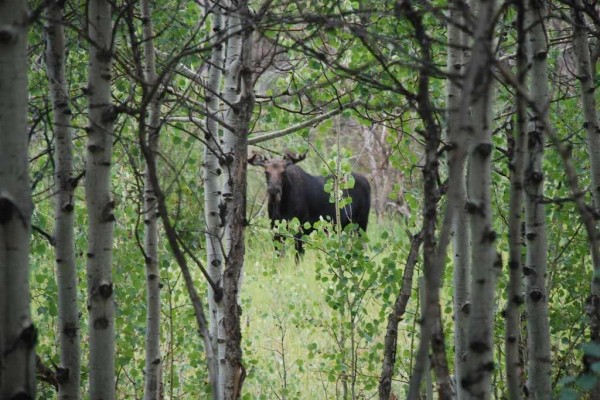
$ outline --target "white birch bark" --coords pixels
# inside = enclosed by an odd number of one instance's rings
[[[521,245],[522,235],[522,219],[524,176],[524,159],[526,147],[527,120],[526,109],[526,102],[523,96],[516,95],[516,128],[512,143],[510,147],[512,156],[509,161],[510,179],[510,193],[508,223],[509,257],[508,267],[509,281],[507,288],[507,304],[505,312],[505,358],[507,382],[507,389],[510,400],[519,400],[521,396],[521,371],[523,366],[520,360],[519,350],[521,326],[520,321],[520,308],[523,302],[521,277],[522,265]],[[525,44],[525,0],[520,0],[516,2],[517,12],[517,73],[519,82],[524,86],[527,70],[527,62]]]
[[[149,172],[150,168],[147,167],[145,175],[144,204],[144,217],[145,231],[144,241],[146,280],[146,304],[147,308],[146,323],[144,385],[144,400],[156,400],[160,399],[162,380],[162,360],[160,348],[160,317],[161,313],[160,300],[160,275],[158,253],[158,219],[157,198]],[[160,101],[158,97],[158,78],[156,70],[156,60],[154,44],[154,32],[152,20],[152,14],[149,0],[141,0],[141,9],[145,58],[144,83],[146,96],[150,96],[148,107],[147,139],[149,151],[154,153],[158,152],[159,142],[160,118]],[[156,158],[152,157],[145,162],[156,162]]]
[[[492,39],[494,30],[493,21],[495,2],[485,0],[478,3],[480,25],[476,36],[471,63],[479,67],[470,70],[475,76],[472,97],[472,111],[471,126],[466,128],[472,135],[472,141],[469,152],[468,181],[467,186],[468,197],[467,210],[469,214],[472,243],[471,248],[471,304],[469,318],[468,344],[469,350],[465,367],[465,375],[461,382],[465,399],[489,399],[491,390],[491,377],[494,369],[493,350],[494,295],[498,268],[494,246],[496,234],[493,230],[491,200],[491,162],[492,146],[491,139],[493,119],[491,115],[494,96],[494,86],[491,72],[492,62]]]
[[[464,168],[460,174],[461,179],[458,192],[461,201],[452,203],[454,210],[454,218],[452,226],[453,258],[454,272],[453,276],[454,318],[454,331],[455,375],[458,382],[464,377],[464,373],[467,350],[467,335],[470,294],[470,235],[468,215],[465,211],[466,197],[466,178]],[[464,20],[460,2],[451,2],[448,18],[448,43],[447,66],[449,73],[453,75],[447,79],[447,99],[448,121],[447,135],[450,143],[456,143],[458,140],[457,136],[462,134],[460,117],[461,85],[458,76],[463,74],[465,60],[462,48],[466,43],[461,27]],[[457,398],[462,398],[462,386],[457,384]]]
[[[65,74],[65,37],[63,23],[63,3],[55,0],[45,9],[47,42],[46,57],[47,69],[53,113],[53,120],[55,139],[55,175],[54,180],[56,189],[55,208],[55,224],[54,231],[56,258],[56,268],[58,292],[58,318],[60,363],[56,373],[60,400],[80,399],[80,377],[81,361],[78,295],[78,283],[74,241],[74,191],[77,183],[73,179],[72,131],[70,102]]]
[[[542,121],[547,118],[549,105],[547,59],[547,37],[545,31],[545,22],[547,14],[547,3],[535,0],[529,0],[526,13],[526,24],[529,28],[528,47],[531,70],[530,92],[535,101],[536,108],[543,115],[534,115],[529,124],[525,162],[525,215],[527,251],[524,273],[526,280],[525,296],[528,321],[527,325],[528,339],[528,386],[531,399],[551,399],[551,361],[548,308],[548,300],[545,280],[547,271],[547,243],[545,213],[545,207],[542,202],[544,191],[543,161],[546,129]]]
[[[35,363],[34,359],[36,332],[30,313],[29,282],[29,250],[32,206],[28,175],[27,98],[27,21],[28,17],[27,2],[19,0],[7,0],[0,3],[0,136],[2,144],[0,148],[0,398],[5,399],[22,398],[35,399]]]
[[[217,120],[220,109],[220,92],[222,77],[223,54],[222,33],[222,17],[221,8],[217,1],[209,10],[212,17],[213,45],[206,95],[207,109],[208,114],[206,122],[207,132],[205,138],[203,178],[204,186],[205,208],[207,262],[210,278],[221,289],[223,264],[222,244],[222,229],[219,209],[222,181],[221,183],[222,170],[219,164],[219,157],[221,153],[219,138],[219,128]],[[209,326],[212,346],[215,354],[218,354],[219,320],[223,313],[222,304],[218,299],[222,297],[222,293],[216,293],[209,284],[208,295],[209,319]],[[214,366],[218,377],[219,371],[219,362]]]
[[[107,0],[91,0],[88,7],[90,50],[89,54],[88,99],[89,105],[88,111],[89,117],[86,178],[85,184],[87,209],[89,217],[87,263],[89,330],[89,395],[91,400],[110,400],[115,398],[115,327],[112,270],[112,255],[114,215],[114,204],[110,191],[110,185],[113,139],[113,126],[116,115],[111,100],[111,84],[112,36],[111,5]]]

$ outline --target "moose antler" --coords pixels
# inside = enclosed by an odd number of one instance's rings
[[[284,159],[289,161],[292,163],[296,163],[301,161],[305,159],[308,152],[309,151],[307,151],[302,154],[289,152],[290,151],[286,151],[286,153],[284,157]]]
[[[253,153],[248,159],[248,163],[255,166],[264,166],[266,160],[265,156],[259,153]]]

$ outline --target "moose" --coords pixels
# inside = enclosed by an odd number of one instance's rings
[[[321,217],[336,222],[335,204],[330,203],[329,194],[325,192],[324,186],[328,178],[311,175],[295,164],[306,158],[306,153],[300,155],[287,152],[283,158],[268,158],[258,153],[252,154],[248,159],[248,163],[255,166],[260,166],[264,168],[267,183],[268,203],[268,214],[273,228],[276,220],[289,221],[297,217],[302,227],[306,222],[313,224]],[[350,196],[353,202],[340,210],[341,226],[344,227],[351,223],[355,223],[366,233],[370,208],[370,197],[371,189],[368,180],[362,175],[353,173],[355,184],[352,189],[344,190],[344,196]],[[295,236],[296,261],[303,252],[302,232]]]

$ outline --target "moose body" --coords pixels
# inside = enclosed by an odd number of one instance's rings
[[[296,217],[303,226],[307,222],[312,225],[322,217],[335,222],[336,218],[335,204],[329,201],[329,194],[323,189],[328,178],[311,175],[295,164],[304,159],[306,155],[298,156],[287,153],[283,159],[267,159],[258,153],[249,158],[249,164],[264,167],[267,182],[268,204],[268,212],[272,228],[277,220],[289,221]],[[344,190],[344,196],[351,196],[352,202],[340,210],[341,226],[344,227],[351,223],[355,223],[366,233],[370,207],[370,186],[368,180],[362,175],[353,173],[355,184],[352,189]],[[303,246],[300,233],[295,238],[295,247],[299,255],[303,253]]]

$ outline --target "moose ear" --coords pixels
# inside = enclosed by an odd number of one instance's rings
[[[261,154],[257,153],[253,153],[248,159],[248,163],[255,166],[264,166],[266,158]]]
[[[291,163],[295,163],[294,164],[303,160],[306,158],[307,152],[303,153],[305,154],[292,153],[288,151],[285,155],[284,158],[286,160]]]

